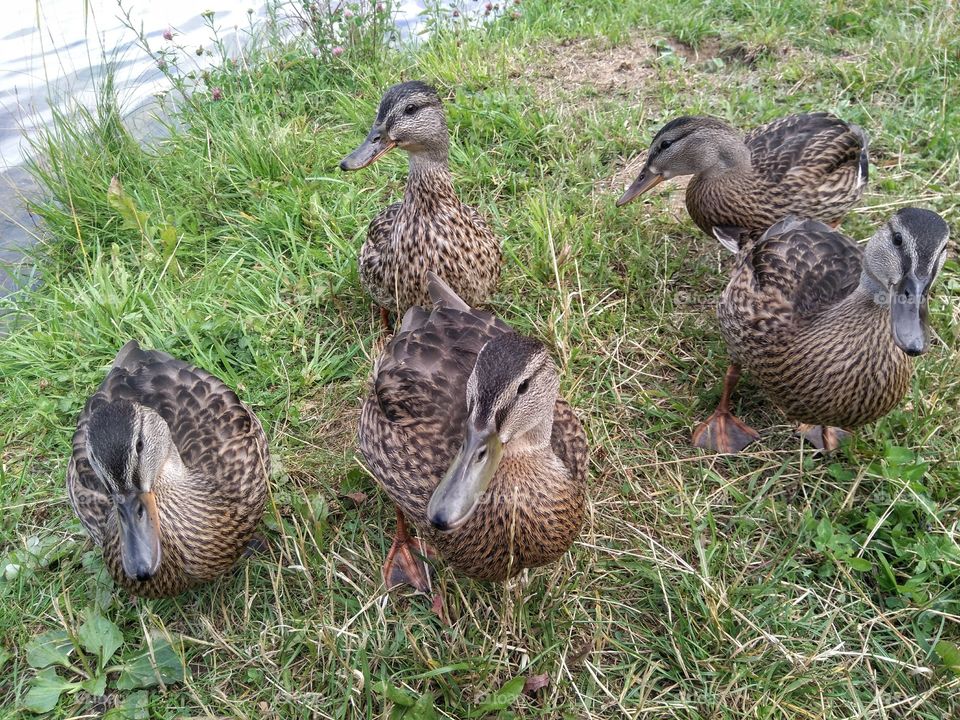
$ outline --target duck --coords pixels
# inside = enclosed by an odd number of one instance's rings
[[[412,307],[377,359],[359,423],[359,448],[374,478],[396,507],[397,533],[382,569],[387,588],[405,584],[429,593],[429,573],[423,558],[438,556],[460,574],[481,581],[505,581],[523,570],[552,563],[567,551],[578,536],[585,519],[588,448],[586,434],[572,407],[560,395],[558,369],[542,342],[518,333],[492,313],[469,307],[438,275],[428,270],[427,279],[432,308]],[[418,536],[412,537],[408,523],[416,529]]]
[[[435,88],[421,81],[409,81],[392,86],[383,94],[374,123],[363,143],[340,162],[343,171],[355,171],[369,166],[397,147],[408,154],[409,168],[403,200],[389,206],[372,220],[359,256],[359,272],[362,285],[379,307],[384,324],[389,326],[389,313],[402,317],[411,306],[429,306],[426,272],[434,271],[471,306],[487,304],[497,287],[502,263],[500,242],[477,209],[461,202],[454,188],[449,165],[449,134],[443,106]]]
[[[150,598],[174,596],[194,586],[214,579],[231,569],[240,556],[263,543],[255,535],[267,497],[270,458],[266,436],[257,417],[222,380],[200,368],[160,351],[142,349],[135,339],[122,346],[102,384],[88,400],[78,418],[66,478],[69,501],[93,542],[102,549],[106,567],[118,586],[135,595]]]
[[[909,386],[914,358],[929,350],[928,297],[932,286],[946,259],[949,228],[941,216],[927,209],[908,207],[899,210],[872,235],[865,247],[818,220],[788,216],[769,228],[749,251],[742,253],[718,304],[719,324],[731,358],[717,410],[693,432],[693,444],[721,453],[737,453],[760,436],[731,413],[730,400],[742,370],[746,370],[763,392],[792,421],[799,424],[802,434],[817,450],[832,451],[855,429],[883,417],[901,401]]]
[[[733,253],[761,236],[770,226],[790,214],[837,226],[862,196],[868,181],[868,135],[860,128],[825,112],[786,115],[743,135],[723,120],[709,116],[682,116],[669,121],[655,135],[640,174],[617,201],[617,206],[624,206],[668,178],[693,175],[686,188],[685,203],[694,224]]]

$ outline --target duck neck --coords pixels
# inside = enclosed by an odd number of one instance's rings
[[[417,152],[409,154],[409,172],[403,202],[405,208],[415,208],[421,211],[429,211],[438,201],[451,200],[459,202],[454,190],[446,150],[439,150]]]
[[[188,497],[197,490],[190,487],[189,474],[175,446],[171,443],[169,453],[152,489],[158,498],[166,498],[167,503],[175,503],[181,501],[183,497]],[[160,508],[164,507],[164,503],[157,503]]]
[[[858,286],[841,301],[827,311],[836,317],[835,326],[850,327],[852,332],[860,335],[877,331],[884,333],[889,333],[888,323],[882,321],[882,317],[889,314],[889,304],[887,300],[887,291],[874,279],[864,271]],[[828,326],[832,321],[825,318],[823,324]],[[842,320],[855,322],[851,324],[839,322]]]
[[[722,142],[718,142],[716,148],[716,161],[700,173],[701,179],[710,180],[722,176],[726,178],[732,175],[748,178],[755,176],[750,150],[738,135],[731,135],[728,137],[724,137]]]
[[[552,454],[551,440],[553,425],[553,414],[549,413],[539,423],[522,435],[511,440],[504,448],[504,457],[515,457],[524,455],[547,454]]]

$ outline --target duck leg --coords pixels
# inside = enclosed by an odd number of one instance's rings
[[[410,585],[424,594],[429,594],[430,589],[429,569],[424,558],[432,557],[433,551],[427,544],[409,534],[405,517],[397,507],[397,531],[383,567],[383,577],[388,590],[404,584]]]
[[[730,412],[730,398],[739,380],[740,368],[737,364],[731,363],[725,375],[721,399],[714,413],[694,430],[692,439],[694,446],[726,454],[735,454],[760,437],[755,430],[743,423]]]
[[[851,433],[838,427],[818,425],[800,424],[798,430],[808,444],[819,450],[829,454],[839,448],[840,444],[850,437]]]
[[[390,313],[388,309],[384,307],[380,306],[379,310],[381,322],[386,332],[390,333],[394,330],[392,324],[390,321]]]

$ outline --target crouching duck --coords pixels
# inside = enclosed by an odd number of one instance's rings
[[[852,240],[818,221],[788,217],[772,226],[749,251],[742,253],[718,306],[718,318],[731,358],[717,411],[694,431],[694,445],[725,453],[738,452],[759,436],[730,413],[730,397],[743,368],[790,420],[801,424],[806,437],[818,448],[832,451],[846,432],[882,417],[898,404],[907,391],[912,371],[912,358],[926,352],[929,347],[927,309],[929,291],[945,261],[949,231],[946,222],[933,211],[906,207],[891,217],[862,248]]]
[[[396,506],[398,529],[382,571],[388,588],[405,582],[426,593],[430,582],[422,558],[426,547],[409,535],[408,521],[445,561],[461,574],[480,580],[503,581],[523,570],[556,561],[572,544],[584,523],[586,501],[587,443],[585,432],[569,404],[558,396],[559,380],[556,366],[541,342],[518,334],[492,314],[471,308],[434,273],[426,274],[433,309],[411,308],[374,366],[371,390],[363,406],[359,429],[360,448],[377,481]]]
[[[698,227],[736,254],[743,243],[755,241],[768,227],[789,214],[820,220],[835,227],[859,200],[868,181],[868,138],[862,129],[823,112],[785,116],[748,133],[745,137],[725,122],[709,116],[678,117],[665,125],[654,137],[641,173],[616,203],[622,206],[669,178],[693,175],[686,189],[686,208]]]
[[[392,86],[383,96],[373,126],[364,142],[340,163],[341,170],[352,171],[367,167],[396,147],[406,151],[409,157],[409,172],[403,200],[386,208],[370,223],[367,238],[360,251],[359,266],[361,283],[381,309],[381,317],[387,326],[390,311],[402,316],[411,305],[429,306],[427,271],[434,271],[471,306],[487,303],[497,287],[502,262],[500,243],[476,208],[461,203],[454,189],[448,163],[449,139],[445,115],[436,90],[423,82],[411,81]]]
[[[161,352],[141,349],[136,341],[130,341],[119,351],[104,382],[86,404],[79,417],[66,479],[70,502],[95,544],[102,548],[107,567],[116,583],[137,596],[154,597],[173,596],[192,586],[213,579],[229,570],[246,550],[264,511],[269,467],[268,442],[258,419],[221,380],[204,370]]]

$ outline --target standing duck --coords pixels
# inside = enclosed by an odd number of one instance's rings
[[[421,559],[425,547],[409,536],[408,520],[448,564],[464,575],[481,580],[502,581],[527,568],[554,562],[571,546],[585,520],[587,443],[584,431],[570,406],[558,396],[558,370],[541,342],[518,334],[494,315],[471,308],[433,272],[427,273],[432,310],[411,307],[374,367],[371,390],[363,406],[359,429],[360,449],[378,482],[396,506],[398,530],[382,571],[388,588],[405,582],[426,593],[430,582]]]
[[[752,248],[742,254],[718,305],[718,319],[732,358],[717,411],[694,431],[694,445],[726,453],[738,452],[759,435],[730,413],[730,397],[743,367],[769,397],[800,428],[815,447],[833,450],[847,431],[880,418],[897,405],[907,391],[912,371],[912,359],[928,350],[927,302],[929,290],[945,261],[949,228],[940,216],[929,210],[906,208],[899,211],[872,236],[865,248],[819,221],[789,217],[772,226]]]
[[[73,439],[73,453],[67,468],[67,486],[70,503],[95,543],[102,548],[106,564],[116,583],[134,594],[147,597],[173,596],[196,584],[213,579],[230,569],[248,546],[264,510],[269,464],[267,439],[257,418],[220,379],[201,369],[158,351],[143,350],[132,340],[120,350],[107,377],[82,410]]]
[[[386,208],[370,224],[366,241],[361,248],[359,264],[361,282],[380,308],[385,324],[390,310],[402,316],[410,306],[430,304],[426,275],[427,271],[434,271],[471,305],[485,304],[497,287],[502,262],[500,244],[476,209],[461,203],[454,189],[448,163],[449,139],[445,115],[436,90],[423,82],[411,81],[392,86],[384,94],[373,126],[364,142],[340,163],[341,170],[350,171],[369,166],[395,147],[405,150],[409,157],[409,172],[403,200]]]
[[[684,116],[670,121],[656,134],[639,176],[616,203],[623,206],[665,180],[684,175],[693,175],[686,189],[686,208],[700,230],[717,239],[734,254],[743,243],[756,240],[770,226],[789,214],[815,219],[836,226],[861,197],[868,179],[868,138],[862,129],[823,112],[785,116],[750,132],[745,137],[723,121],[709,116]]]

